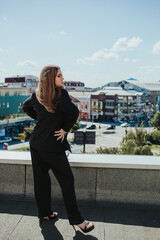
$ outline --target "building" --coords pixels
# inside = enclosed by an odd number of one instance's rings
[[[22,109],[23,102],[28,98],[37,87],[38,85],[38,78],[35,76],[30,75],[22,76],[17,75],[19,76],[5,78],[5,82],[0,84],[0,119],[5,119],[3,118],[9,117],[14,114],[15,115],[25,115]]]
[[[91,93],[89,92],[85,92],[73,91],[69,91],[69,95],[77,99],[78,100],[79,100],[78,108],[80,112],[79,116],[79,120],[90,120],[90,101]]]
[[[129,78],[131,79],[124,80],[117,82],[111,82],[102,87],[104,88],[103,89],[108,86],[108,87],[115,86],[120,86],[125,89],[128,90],[134,90],[138,92],[142,92],[146,95],[150,95],[150,100],[148,104],[150,104],[151,113],[151,117],[158,111],[160,111],[160,82],[153,82],[141,83],[137,80],[133,78]]]
[[[90,114],[91,116],[91,120],[101,120],[99,121],[103,120],[103,116],[104,110],[103,108],[104,104],[105,94],[103,93],[102,93],[95,95],[96,94],[92,94],[91,97],[91,110]]]
[[[25,88],[20,87],[22,88],[14,87],[16,88],[5,86],[6,85],[1,85],[0,88],[0,97],[5,96],[26,96],[31,95],[30,90],[30,89],[23,87]]]
[[[117,87],[104,87],[99,91],[96,92],[95,95],[104,93],[105,97],[103,97],[103,115],[102,119],[105,121],[115,121],[115,122],[119,120],[132,120],[138,122],[140,122],[147,119],[151,116],[151,107],[149,103],[150,95],[142,92],[140,92],[133,90],[129,90],[125,89],[122,85],[121,87],[115,86]]]
[[[69,95],[72,101],[77,107],[79,110],[80,108],[80,106],[81,104],[79,100],[71,95]],[[80,115],[79,113],[79,117],[80,119]]]
[[[77,81],[79,82],[73,81],[64,81],[64,87],[67,91],[68,90],[83,91],[85,88],[85,84],[81,82]]]
[[[31,93],[37,88],[38,84],[38,77],[31,75],[26,75],[22,76],[16,75],[18,76],[9,77],[5,78],[5,86],[6,86],[10,88],[25,88],[30,90],[30,94]]]

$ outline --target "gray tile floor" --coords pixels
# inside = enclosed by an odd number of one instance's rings
[[[69,224],[64,206],[61,204],[57,204],[54,206],[54,210],[59,212],[59,219],[54,222],[48,222],[40,225],[37,216],[37,211],[35,203],[15,200],[12,201],[0,200],[0,240],[83,240],[147,240],[160,240],[160,207],[154,207],[134,206],[115,204],[108,204],[104,207],[98,206],[88,206],[80,205],[79,207],[83,215],[88,220],[94,221],[95,225],[95,229],[91,232],[87,234],[83,234],[78,228],[76,233]]]

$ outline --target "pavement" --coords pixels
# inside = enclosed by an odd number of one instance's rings
[[[95,206],[79,205],[79,208],[82,214],[86,219],[95,222],[95,229],[89,233],[85,234],[83,233],[76,227],[77,231],[75,232],[69,224],[64,206],[62,203],[56,203],[53,208],[54,210],[59,212],[59,220],[47,222],[40,224],[37,215],[37,209],[34,202],[15,200],[7,200],[1,198],[0,203],[0,240],[160,240],[160,207],[152,207],[116,204],[110,204]]]

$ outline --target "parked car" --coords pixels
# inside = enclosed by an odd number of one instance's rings
[[[12,141],[12,138],[10,137],[0,137],[0,143],[7,143]]]
[[[115,129],[117,127],[114,125],[110,125],[106,127],[106,131],[107,130]]]
[[[86,126],[86,124],[80,124],[80,128],[85,128]]]
[[[122,127],[127,127],[132,126],[128,123],[126,122],[120,125]]]
[[[90,126],[85,129],[96,129],[96,124],[95,126],[94,124]]]

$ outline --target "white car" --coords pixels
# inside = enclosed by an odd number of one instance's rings
[[[7,143],[12,141],[12,138],[10,137],[0,137],[0,143]]]
[[[129,127],[130,125],[130,124],[126,122],[120,125],[122,127]]]

